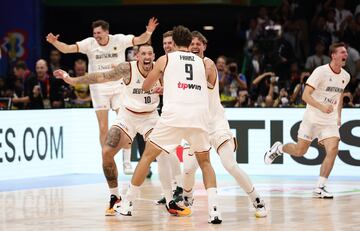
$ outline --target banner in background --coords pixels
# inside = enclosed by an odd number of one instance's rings
[[[91,173],[102,174],[101,153],[96,116],[92,109],[66,109],[62,110],[38,110],[16,111],[0,111],[0,180],[80,173]],[[288,155],[278,158],[275,164],[268,166],[264,164],[263,159],[264,154],[274,141],[293,142],[296,138],[297,130],[303,114],[304,109],[253,109],[225,109],[234,135],[237,139],[239,147],[236,153],[236,158],[241,168],[251,175],[305,175],[318,176],[321,163],[325,155],[325,151],[314,142],[305,156],[301,158],[294,158]],[[344,109],[342,117],[341,140],[339,147],[339,154],[337,158],[331,176],[360,176],[359,168],[360,164],[360,113],[358,109]],[[211,161],[217,174],[227,174],[213,148],[211,154]],[[122,157],[120,152],[116,159],[118,166],[122,167]],[[109,123],[115,119],[115,113],[110,113]],[[133,160],[139,159],[139,152],[134,152]],[[153,163],[152,172],[157,172],[156,163]]]
[[[4,75],[8,71],[9,64],[16,60],[20,59],[26,61],[29,68],[34,69],[35,62],[40,56],[41,51],[40,38],[40,29],[42,24],[40,23],[41,11],[41,1],[35,0],[13,0],[11,1],[7,1],[1,4],[2,9],[0,16],[0,47],[1,51],[0,66],[0,75]]]

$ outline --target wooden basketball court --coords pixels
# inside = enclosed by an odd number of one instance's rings
[[[155,201],[160,198],[160,187],[157,175],[151,180],[147,180],[142,188],[141,199],[134,204],[134,216],[130,217],[119,216],[113,217],[105,217],[104,213],[108,200],[107,184],[98,182],[71,183],[60,186],[47,187],[47,185],[54,185],[55,180],[51,178],[44,180],[44,184],[35,188],[21,189],[9,189],[0,193],[0,231],[49,230],[111,230],[115,231],[148,230],[243,230],[360,230],[360,190],[359,179],[349,178],[330,179],[329,188],[335,197],[333,200],[311,199],[312,188],[316,181],[316,177],[304,178],[274,177],[252,177],[255,185],[264,198],[269,213],[267,218],[255,218],[253,208],[246,196],[230,176],[217,176],[219,186],[220,202],[223,219],[222,225],[211,225],[207,223],[207,209],[206,192],[201,185],[201,178],[197,178],[194,207],[192,215],[188,217],[174,217],[169,215],[163,206],[155,205]],[[130,178],[128,176],[119,186],[125,189]],[[73,176],[67,176],[69,182]],[[6,182],[0,182],[0,186],[6,184]],[[25,180],[19,184],[27,184]]]

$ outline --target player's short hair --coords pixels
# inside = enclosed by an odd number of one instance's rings
[[[93,29],[97,27],[101,27],[103,30],[109,31],[109,23],[103,20],[96,20],[98,21],[94,21],[92,24],[92,27]]]
[[[202,43],[206,45],[208,42],[208,41],[204,35],[198,31],[192,31],[192,38],[198,38]]]
[[[192,39],[192,37],[191,33],[189,29],[181,25],[174,27],[172,33],[173,31],[173,37],[172,35],[175,44],[178,46],[184,47],[188,47],[191,43]]]
[[[141,47],[148,46],[152,47],[151,43],[149,40],[148,42],[138,45],[137,46],[138,51],[140,48]]]
[[[173,35],[173,31],[168,31],[163,34],[163,38],[170,37],[174,36]]]
[[[346,47],[345,43],[341,42],[336,42],[338,43],[334,43],[329,46],[329,56],[332,57],[330,56],[334,53],[336,53],[336,49],[340,47]]]

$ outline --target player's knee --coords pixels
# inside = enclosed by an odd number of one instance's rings
[[[197,166],[196,165],[186,166],[184,164],[184,170],[183,168],[184,174],[194,174],[196,170]]]
[[[107,135],[106,141],[106,145],[108,145],[110,147],[115,148],[119,145],[121,138],[121,130],[117,128],[113,127],[111,127]]]

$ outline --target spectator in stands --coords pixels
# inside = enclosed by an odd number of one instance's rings
[[[56,49],[52,49],[50,52],[49,59],[49,65],[48,72],[50,76],[51,76],[54,71],[60,69],[66,70],[65,69],[61,64],[61,55],[60,51]]]
[[[344,30],[343,34],[343,38],[342,40],[348,44],[359,52],[360,52],[360,23],[358,24],[355,19],[351,17],[351,18],[348,19],[348,27]],[[360,13],[358,17],[360,18]]]
[[[235,103],[234,107],[246,107],[250,106],[250,102],[249,95],[247,90],[239,90],[236,104]]]
[[[308,72],[302,72],[300,78],[300,83],[297,84],[294,89],[292,95],[291,93],[290,102],[294,106],[305,107],[305,103],[302,99],[302,95],[305,88],[306,82],[311,73]]]
[[[330,58],[326,55],[325,54],[325,47],[324,43],[320,40],[318,41],[317,42],[315,48],[315,54],[308,57],[305,64],[305,69],[306,69],[311,72],[318,66],[326,64],[330,62]]]
[[[255,102],[254,105],[255,106],[265,107],[266,106],[272,107],[273,103],[273,99],[274,89],[279,78],[277,75],[276,77],[274,72],[265,72],[254,79],[252,83],[251,94],[251,99]]]
[[[13,68],[13,75],[12,75],[5,79],[6,91],[6,96],[9,97],[14,97],[13,102],[12,109],[22,109],[26,108],[26,102],[18,101],[17,98],[21,98],[25,96],[25,82],[30,78],[34,78],[33,74],[30,71],[27,67],[26,63],[25,62],[20,60],[16,62]]]
[[[36,62],[36,76],[32,76],[28,77],[25,81],[24,88],[24,97],[14,98],[13,101],[15,103],[27,103],[27,107],[30,109],[37,109],[50,108],[49,98],[49,94],[50,86],[49,77],[47,73],[48,70],[46,60],[41,59]]]
[[[88,84],[78,84],[73,87],[71,87],[73,91],[73,93],[71,101],[71,107],[91,107],[91,99],[90,95],[89,86]],[[82,59],[79,59],[75,61],[74,66],[74,77],[83,76],[86,74],[87,66],[86,61]]]
[[[222,75],[220,79],[219,80],[219,85],[223,86],[222,87],[220,91],[221,100],[225,105],[226,106],[233,106],[236,102],[237,98],[237,94],[239,90],[245,90],[247,89],[247,85],[246,78],[243,74],[238,72],[238,66],[236,62],[232,61],[227,65],[227,69],[228,71],[226,75]]]
[[[289,107],[290,105],[290,101],[288,93],[285,88],[281,88],[278,96],[275,100],[273,106],[274,107]]]
[[[353,108],[354,106],[353,101],[353,97],[351,93],[349,92],[345,92],[343,95],[343,108]]]

